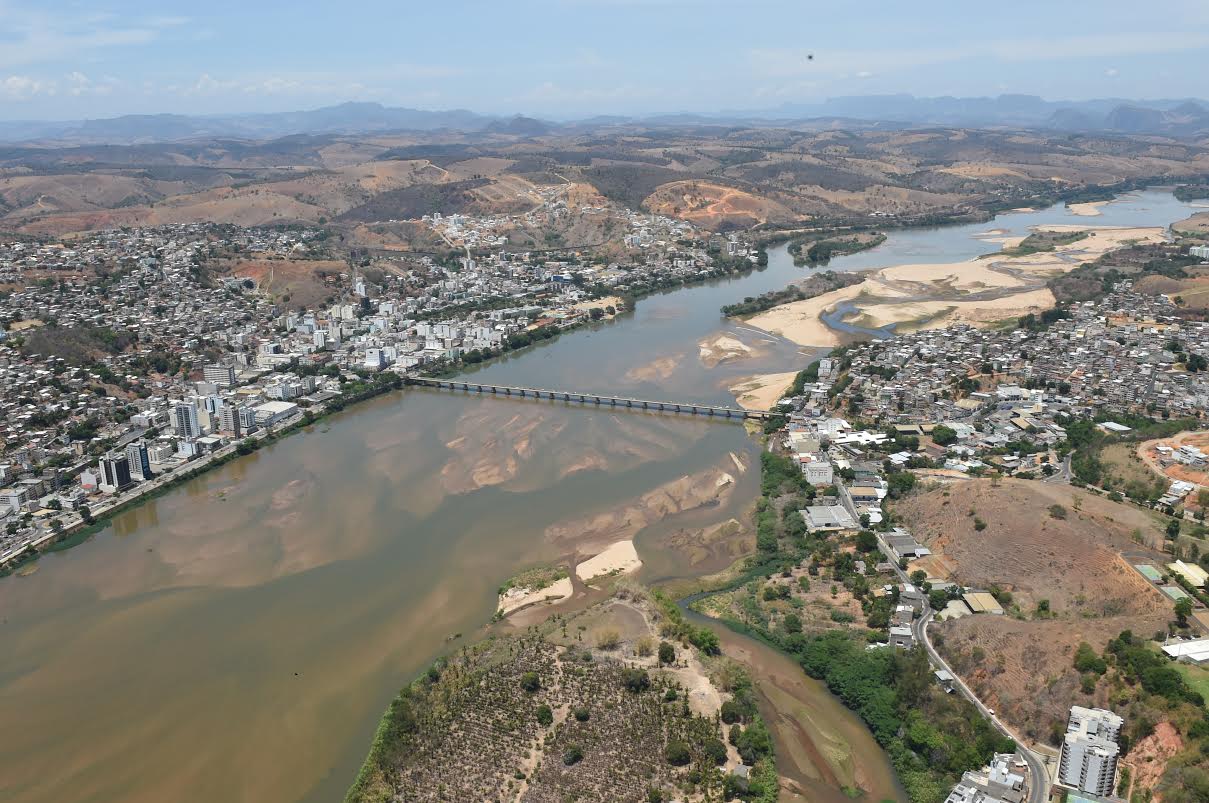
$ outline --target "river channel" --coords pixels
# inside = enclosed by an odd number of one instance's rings
[[[379,715],[399,687],[436,657],[480,635],[495,609],[497,586],[518,569],[567,556],[544,536],[547,527],[628,504],[651,489],[707,468],[758,461],[759,444],[735,423],[415,390],[376,398],[178,488],[118,517],[107,530],[74,549],[44,556],[30,576],[0,578],[0,799],[11,803],[152,801],[290,803],[341,800],[368,747]],[[783,246],[773,249],[765,271],[643,299],[633,313],[488,365],[473,374],[486,381],[677,401],[734,404],[727,387],[741,376],[802,368],[814,353],[723,320],[719,306],[781,287],[810,270],[794,267]],[[877,249],[833,260],[831,270],[856,270],[904,263],[959,261],[998,248],[984,239],[991,228],[1021,235],[1036,224],[1167,225],[1196,211],[1165,193],[1145,191],[1105,206],[1101,218],[1076,218],[1063,208],[1000,216],[994,223],[892,233]],[[723,503],[665,519],[636,538],[646,579],[692,576],[721,568],[729,557],[703,552],[689,561],[664,535],[745,515],[758,491],[758,471],[736,472],[736,488]],[[850,715],[820,687],[804,681],[766,696],[771,710],[792,697],[817,721],[835,721],[849,742],[862,738]],[[753,356],[708,367],[699,360],[697,343],[726,330],[756,350]],[[885,758],[865,732],[856,761],[878,799],[896,787]],[[778,729],[778,750],[810,757],[789,723]],[[727,651],[756,651],[755,642],[731,635]],[[775,664],[781,680],[794,667]]]

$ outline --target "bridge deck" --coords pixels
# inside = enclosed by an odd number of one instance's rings
[[[566,391],[478,382],[420,377],[408,377],[405,381],[408,385],[521,398],[547,399],[585,404],[606,405],[631,409],[700,415],[716,417],[763,420],[777,415],[773,411],[761,410],[748,410],[723,406],[641,399],[572,391]]]

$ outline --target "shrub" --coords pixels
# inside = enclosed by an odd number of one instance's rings
[[[547,726],[553,723],[553,715],[551,707],[544,704],[537,707],[536,716],[538,723],[544,726]]]
[[[668,763],[674,766],[686,766],[691,760],[691,754],[687,745],[682,741],[672,741],[667,745],[666,752],[666,759]]]
[[[562,757],[563,764],[566,766],[571,766],[582,760],[584,756],[582,749],[577,745],[573,745],[568,746]]]
[[[520,681],[520,687],[525,691],[531,693],[538,691],[541,687],[540,678],[536,672],[530,671],[523,674]]]
[[[719,739],[709,739],[704,743],[703,748],[704,754],[716,764],[721,765],[725,763],[727,759],[727,751],[725,746]]]
[[[653,639],[647,635],[639,639],[635,644],[635,652],[638,657],[649,657],[654,653],[655,647]]]
[[[729,724],[737,723],[741,721],[743,714],[741,706],[733,700],[727,700],[721,704],[720,714],[722,722]]]
[[[729,729],[728,738],[730,744],[737,747],[742,733],[741,725],[735,724]]]
[[[587,722],[590,718],[590,713],[588,709],[584,707],[576,707],[573,711],[573,715],[576,720],[580,722]]]
[[[660,663],[665,664],[670,664],[674,662],[676,657],[675,647],[667,641],[661,641],[658,648],[658,655]]]
[[[650,679],[646,671],[634,668],[624,668],[621,673],[623,686],[630,691],[636,693],[646,690],[650,687]]]
[[[664,695],[664,702],[673,702],[678,699],[678,694],[677,690],[673,687],[669,687],[666,691]]]
[[[620,643],[620,635],[616,629],[606,629],[601,631],[597,635],[596,641],[598,648],[605,650],[612,650],[617,648]]]
[[[1053,504],[1048,509],[1051,517],[1058,520],[1064,520],[1067,515],[1067,511],[1065,507],[1059,504]]]

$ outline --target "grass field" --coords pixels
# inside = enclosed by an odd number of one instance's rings
[[[1100,456],[1107,477],[1112,477],[1112,487],[1124,491],[1131,488],[1143,488],[1157,490],[1160,494],[1167,486],[1167,482],[1153,471],[1138,457],[1132,444],[1124,443],[1116,443],[1106,447],[1101,451]]]
[[[1182,663],[1176,663],[1175,667],[1183,676],[1187,684],[1202,695],[1205,700],[1209,701],[1209,669],[1188,664]]]

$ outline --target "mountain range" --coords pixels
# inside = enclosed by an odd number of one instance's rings
[[[36,142],[67,144],[134,144],[216,138],[271,139],[294,135],[320,135],[443,130],[528,137],[541,136],[563,128],[598,128],[621,125],[658,125],[837,126],[887,122],[901,125],[1023,128],[1075,132],[1183,137],[1209,136],[1209,103],[1197,99],[1050,101],[1031,95],[1001,95],[997,97],[917,97],[910,95],[870,95],[832,98],[816,104],[792,104],[764,110],[666,114],[647,116],[603,116],[575,121],[550,122],[520,115],[511,117],[484,115],[465,110],[431,111],[386,106],[371,102],[351,102],[312,110],[253,114],[195,116],[175,114],[135,115],[75,121],[0,121],[0,143]]]

